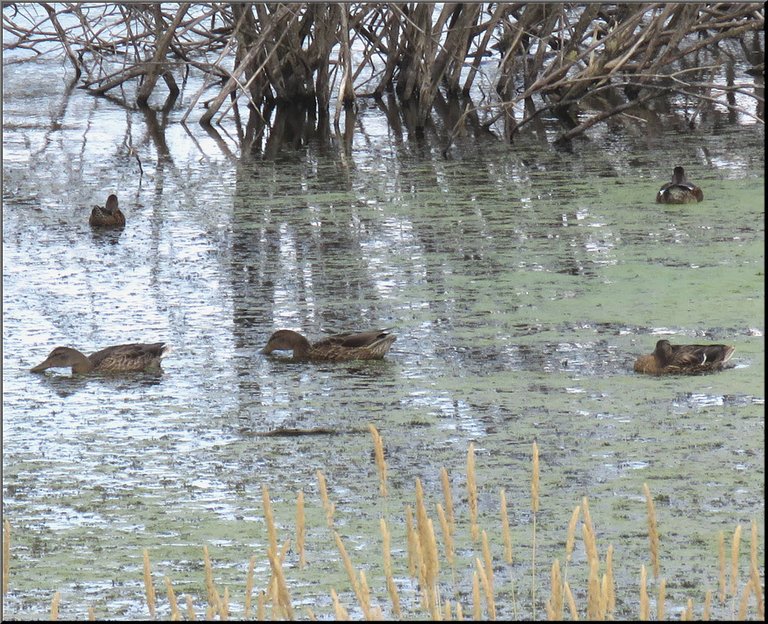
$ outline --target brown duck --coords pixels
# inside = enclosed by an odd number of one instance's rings
[[[703,200],[703,192],[700,188],[687,180],[683,167],[676,166],[673,171],[673,175],[671,181],[663,185],[656,195],[656,203],[675,204],[681,204],[696,203]]]
[[[653,353],[639,357],[634,364],[634,372],[657,375],[668,374],[694,374],[717,371],[722,369],[724,364],[729,361],[735,350],[734,346],[720,344],[706,345],[672,345],[666,340],[659,340]]]
[[[150,344],[127,344],[111,346],[87,356],[76,349],[69,347],[56,347],[43,362],[31,369],[31,372],[41,372],[49,368],[71,367],[73,373],[108,372],[135,372],[153,370],[159,370],[161,365],[161,359],[169,350],[169,346],[163,342]]]
[[[89,219],[89,224],[93,227],[106,227],[123,228],[126,223],[125,217],[118,207],[118,197],[114,194],[110,194],[104,207],[94,206]]]
[[[310,343],[306,338],[299,333],[291,330],[278,330],[271,335],[262,353],[269,354],[277,350],[292,350],[294,360],[315,360],[338,361],[382,359],[396,339],[395,335],[390,333],[386,330],[377,330],[358,333],[345,333],[330,336],[314,343]]]

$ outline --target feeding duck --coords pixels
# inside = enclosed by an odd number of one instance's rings
[[[703,193],[700,188],[687,180],[683,167],[677,166],[674,169],[671,181],[663,185],[656,195],[656,203],[675,204],[681,204],[696,203],[703,200]]]
[[[126,222],[124,214],[120,210],[118,206],[118,197],[114,194],[110,194],[104,207],[94,206],[89,219],[89,224],[93,227],[112,227],[121,228],[125,226]]]
[[[695,374],[716,371],[722,369],[724,364],[729,361],[735,350],[734,346],[720,344],[706,345],[672,345],[666,340],[659,340],[653,353],[639,357],[634,364],[634,372],[657,375],[668,374]]]
[[[312,344],[304,336],[297,332],[290,330],[278,330],[272,334],[261,353],[269,354],[277,350],[292,350],[294,360],[314,360],[337,361],[362,360],[382,359],[396,339],[395,335],[390,333],[386,330],[378,330],[356,333],[344,333],[330,336]]]
[[[56,347],[43,362],[31,369],[31,372],[41,372],[49,368],[71,367],[73,373],[108,372],[120,373],[125,372],[136,372],[148,370],[159,370],[161,365],[161,359],[169,350],[169,346],[163,342],[150,344],[126,344],[107,347],[88,356],[71,347]]]

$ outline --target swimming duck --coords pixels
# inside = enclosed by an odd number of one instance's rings
[[[358,333],[344,333],[330,336],[314,343],[310,343],[306,338],[299,333],[291,330],[278,330],[272,334],[261,353],[269,354],[277,350],[292,350],[294,360],[315,360],[338,361],[382,359],[396,339],[395,335],[390,333],[386,330],[377,330]]]
[[[161,359],[169,350],[169,346],[162,342],[150,344],[127,344],[111,346],[87,356],[76,349],[69,347],[56,347],[43,362],[31,369],[31,372],[41,372],[49,368],[71,367],[73,373],[81,374],[95,371],[102,372],[135,372],[160,369]]]
[[[716,371],[722,369],[724,364],[729,361],[735,350],[734,346],[720,344],[706,345],[672,345],[666,340],[659,340],[652,354],[640,356],[634,364],[634,372],[657,375],[668,374],[693,374]]]
[[[685,174],[683,167],[677,166],[674,169],[671,181],[663,185],[656,195],[656,203],[675,204],[681,204],[696,203],[703,200],[703,193],[700,188],[687,180]]]
[[[94,206],[89,219],[89,224],[93,227],[112,227],[121,228],[125,226],[126,222],[124,214],[120,210],[118,206],[118,197],[114,194],[110,194],[104,207]]]

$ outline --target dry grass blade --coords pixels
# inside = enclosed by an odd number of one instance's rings
[[[316,472],[320,494],[324,510],[325,510],[327,523],[329,528],[333,528],[333,517],[335,509],[335,505],[329,500],[327,489],[326,480],[322,472],[318,469]]]
[[[291,599],[288,590],[287,585],[281,564],[274,553],[268,551],[267,554],[273,575],[277,582],[278,594],[278,602],[282,611],[289,619],[293,619],[293,612]]]
[[[183,618],[179,610],[176,597],[171,580],[167,575],[163,579],[171,611],[171,621],[179,621]]]
[[[648,484],[643,483],[643,489],[646,499],[648,522],[649,541],[650,547],[651,559],[653,567],[654,578],[658,578],[660,573],[659,554],[659,538],[656,519],[655,508]]]
[[[467,457],[467,489],[470,517],[470,531],[473,542],[479,540],[478,512],[478,502],[477,487],[475,469],[474,443],[470,441]]]
[[[440,476],[445,506],[446,515],[451,533],[452,535],[455,530],[455,524],[451,488],[449,477],[446,469],[443,466],[440,470]]]
[[[741,525],[737,525],[732,538],[731,557],[731,573],[730,592],[733,597],[737,596],[738,580],[738,573],[739,553],[741,534]]]
[[[394,616],[399,617],[401,613],[399,598],[394,580],[392,569],[391,554],[391,537],[385,519],[381,517],[380,522],[380,529],[382,537],[382,543],[383,559],[386,582],[388,591],[392,605]]]
[[[60,600],[61,600],[61,595],[58,591],[54,593],[51,603],[51,613],[50,620],[54,621],[58,620]]]
[[[725,603],[726,597],[726,589],[727,585],[726,580],[726,557],[725,536],[723,531],[718,532],[719,572],[720,570],[719,579],[719,587],[718,598],[721,605]]]
[[[149,556],[148,549],[144,548],[143,551],[143,574],[145,587],[146,597],[150,618],[155,620],[155,615],[156,597],[151,575],[150,561]]]
[[[373,424],[369,424],[368,426],[372,436],[374,444],[375,460],[378,469],[380,485],[380,495],[386,497],[388,493],[387,490],[387,468],[384,455],[383,441],[377,429]]]
[[[647,589],[647,573],[645,565],[641,563],[640,586],[640,606],[639,619],[643,621],[648,621],[650,609],[649,604],[649,599]]]
[[[750,576],[752,587],[756,597],[757,617],[764,621],[764,608],[763,593],[758,566],[757,554],[758,548],[758,529],[756,521],[753,519],[751,522],[750,560]]]
[[[449,524],[445,513],[441,504],[437,502],[437,512],[444,538],[445,556],[452,569],[455,564],[455,559],[453,541]]]
[[[247,620],[250,616],[250,613],[252,601],[252,596],[254,581],[254,569],[256,561],[256,556],[252,555],[250,558],[247,572],[245,592],[244,603],[244,616]]]
[[[511,564],[513,560],[512,544],[511,533],[507,509],[507,501],[503,487],[500,491],[500,512],[504,559],[506,563]]]

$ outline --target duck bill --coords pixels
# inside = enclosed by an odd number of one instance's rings
[[[30,368],[30,372],[37,373],[42,372],[46,370],[52,366],[49,363],[49,359],[47,359],[31,369]]]

